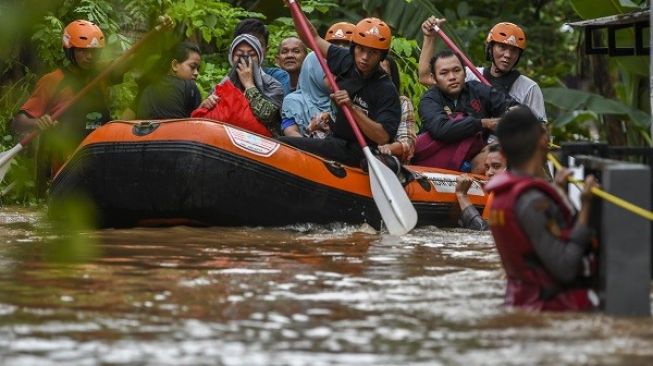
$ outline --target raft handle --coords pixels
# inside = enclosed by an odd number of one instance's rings
[[[134,135],[139,136],[143,136],[147,135],[151,133],[159,127],[160,123],[152,121],[141,121],[133,126],[132,131]]]
[[[337,177],[340,178],[344,178],[347,176],[347,172],[339,163],[332,161],[323,161],[324,164],[327,169],[332,175]]]

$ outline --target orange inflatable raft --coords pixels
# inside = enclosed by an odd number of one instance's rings
[[[97,129],[84,140],[70,159],[57,174],[50,189],[50,205],[56,205],[71,196],[85,195],[95,205],[102,227],[186,224],[232,226],[281,226],[302,223],[368,223],[377,229],[382,227],[382,221],[371,195],[368,174],[359,168],[341,165],[268,138],[216,121],[199,119],[156,121],[113,121]],[[418,225],[456,226],[459,212],[454,190],[457,172],[407,165],[403,185],[418,214]],[[487,198],[476,182],[469,192],[472,201],[481,211]]]

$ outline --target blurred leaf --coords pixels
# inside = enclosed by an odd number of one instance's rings
[[[650,124],[650,116],[643,112],[615,100],[608,99],[600,95],[566,88],[543,88],[542,91],[546,102],[556,107],[569,112],[587,110],[599,114],[627,115],[639,128],[647,128]]]
[[[617,1],[609,0],[570,0],[571,5],[577,14],[578,14],[584,19],[589,19],[602,17],[616,14],[620,14],[624,12],[623,8]]]

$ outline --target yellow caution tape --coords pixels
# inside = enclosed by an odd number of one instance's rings
[[[591,188],[591,192],[597,196],[602,198],[611,203],[626,210],[643,217],[649,220],[653,221],[653,212],[647,210],[641,207],[635,205],[623,199],[613,195],[597,187]],[[558,170],[564,168],[561,164],[550,152],[547,157],[553,164]],[[580,188],[583,182],[575,179],[568,179],[574,184]]]

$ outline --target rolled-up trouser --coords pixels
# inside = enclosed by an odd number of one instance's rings
[[[293,137],[285,136],[279,138],[279,141],[293,146],[299,149],[316,154],[326,159],[333,160],[351,166],[360,167],[360,163],[364,156],[363,152],[359,145],[355,142],[349,141],[336,137],[330,136],[324,139],[318,139],[302,137]]]

